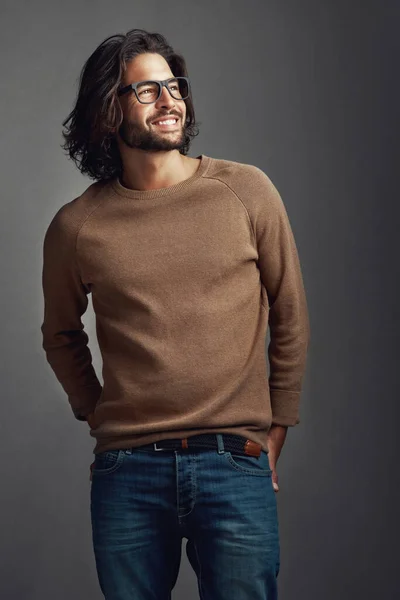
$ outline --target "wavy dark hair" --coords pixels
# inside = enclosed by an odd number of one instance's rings
[[[148,53],[157,53],[165,58],[174,76],[188,76],[185,59],[171,48],[164,36],[158,33],[150,33],[141,29],[131,29],[125,34],[116,34],[105,39],[96,49],[85,63],[80,74],[78,94],[74,108],[62,124],[66,129],[62,133],[65,141],[61,146],[75,163],[81,172],[96,180],[107,180],[122,175],[122,163],[116,137],[123,118],[117,95],[127,63],[139,54]],[[179,152],[184,155],[188,153],[191,141],[199,132],[195,119],[193,103],[190,95],[184,101],[186,105],[185,140]]]

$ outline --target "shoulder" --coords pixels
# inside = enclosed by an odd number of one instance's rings
[[[247,208],[252,213],[269,206],[271,210],[283,208],[283,203],[281,197],[276,187],[267,173],[263,170],[255,165],[220,159],[212,159],[210,167],[207,172],[207,177],[213,178],[220,181],[229,187],[237,196]]]
[[[46,230],[45,238],[48,239],[56,236],[60,236],[65,239],[71,237],[76,237],[81,227],[101,203],[106,196],[103,193],[104,189],[107,184],[103,182],[95,182],[88,187],[83,193],[62,205],[56,212],[52,218]]]
[[[261,169],[255,165],[223,159],[213,158],[207,172],[207,177],[219,179],[225,182],[229,185],[253,185],[262,182],[265,184],[272,183],[267,174]]]

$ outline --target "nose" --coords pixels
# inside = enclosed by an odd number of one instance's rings
[[[156,103],[156,107],[166,107],[170,108],[174,106],[175,106],[175,102],[171,95],[166,87],[167,86],[162,86],[162,89],[160,97],[157,101]]]

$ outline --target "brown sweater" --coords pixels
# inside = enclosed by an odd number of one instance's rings
[[[43,259],[44,320],[41,328],[47,360],[68,397],[74,416],[81,421],[94,410],[94,426],[89,433],[96,439],[95,453],[110,449],[133,447],[168,438],[183,438],[202,433],[236,433],[258,443],[268,452],[267,436],[271,423],[294,427],[299,421],[299,402],[310,335],[308,311],[296,244],[281,197],[267,175],[256,166],[201,155],[200,167],[191,178],[167,188],[143,191],[124,188],[118,179],[91,184],[83,194],[60,207],[48,227],[44,240]],[[88,293],[92,293],[98,341],[103,363],[101,384],[95,372],[81,317],[88,307]],[[271,330],[267,364],[265,342],[268,324]]]

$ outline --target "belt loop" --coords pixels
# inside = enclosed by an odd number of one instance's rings
[[[218,446],[218,452],[219,454],[223,454],[225,452],[224,447],[223,439],[222,434],[216,434]]]

